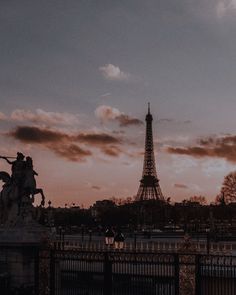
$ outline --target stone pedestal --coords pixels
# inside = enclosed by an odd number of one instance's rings
[[[9,283],[11,290],[23,288],[32,292],[28,294],[37,294],[38,281],[39,259],[39,254],[40,250],[47,246],[48,241],[50,240],[50,236],[47,229],[35,223],[35,224],[20,226],[12,228],[0,228],[0,271],[5,274],[8,279],[9,277]]]

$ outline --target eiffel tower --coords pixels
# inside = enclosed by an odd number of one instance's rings
[[[148,112],[146,116],[146,129],[145,150],[144,161],[142,177],[138,191],[136,199],[140,201],[153,199],[156,200],[164,200],[164,197],[161,190],[157,176],[155,164],[154,150],[153,145],[153,141],[152,124],[153,118],[150,112],[150,105],[148,102]]]

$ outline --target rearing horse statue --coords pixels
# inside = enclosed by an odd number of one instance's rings
[[[42,198],[41,202],[41,206],[44,206],[45,201],[45,197],[42,188],[36,188],[36,182],[34,176],[36,172],[26,168],[22,188],[20,189],[16,182],[14,182],[12,178],[8,173],[4,171],[0,171],[0,179],[4,184],[1,191],[0,196],[0,219],[2,224],[11,225],[15,224],[18,217],[19,217],[22,204],[21,203],[23,198],[28,199],[28,203],[32,204],[34,201],[34,196],[37,194],[41,194]]]

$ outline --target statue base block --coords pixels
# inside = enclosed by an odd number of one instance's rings
[[[37,294],[39,261],[39,255],[40,249],[45,248],[50,240],[50,235],[48,229],[38,224],[32,224],[30,225],[20,226],[12,228],[0,228],[0,275],[6,278],[7,282],[3,284],[9,285],[11,290],[28,290],[29,294]],[[5,294],[9,294],[7,290]]]

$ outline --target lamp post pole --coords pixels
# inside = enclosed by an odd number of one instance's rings
[[[60,226],[58,227],[59,231],[59,248],[61,251],[62,246],[61,248],[62,244],[62,226]]]
[[[93,241],[92,240],[92,230],[90,228],[89,233],[89,242]]]
[[[209,229],[206,229],[206,233],[207,237],[206,235],[207,241],[207,255],[211,254],[210,253],[210,237],[209,233],[210,233]]]
[[[62,232],[62,248],[64,251],[65,247],[65,230],[63,227]]]
[[[82,224],[81,229],[81,234],[82,244],[84,240],[84,226]]]
[[[138,232],[134,231],[134,249],[136,252],[137,240],[137,233]]]

